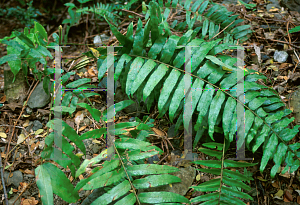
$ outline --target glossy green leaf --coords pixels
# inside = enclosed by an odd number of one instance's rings
[[[181,182],[181,180],[179,177],[167,174],[162,174],[164,175],[152,175],[141,179],[137,179],[133,181],[133,184],[135,188],[139,189],[143,189],[151,187],[155,187],[163,185],[167,185],[169,184]]]
[[[51,180],[51,184],[53,189],[53,192],[60,197],[65,201],[66,201],[69,203],[75,203],[79,198],[79,197],[78,193],[74,191],[74,188],[70,181],[65,175],[63,171],[62,171],[54,165],[50,163],[46,163],[42,165],[48,172],[50,176]]]
[[[148,203],[153,204],[165,202],[176,202],[189,203],[189,200],[183,196],[180,195],[176,193],[170,192],[146,192],[139,194],[139,196],[138,196],[141,203]]]
[[[132,83],[133,83],[137,75],[141,68],[144,63],[144,59],[139,57],[135,58],[135,59],[130,66],[130,68],[127,78],[126,84],[126,88],[125,90],[127,95],[129,96],[131,92]]]
[[[82,85],[87,83],[91,82],[91,79],[89,78],[82,78],[84,79],[80,79],[72,82],[66,85],[67,88],[77,88]]]
[[[22,33],[17,31],[12,32],[24,43],[31,48],[34,48],[35,46],[31,39],[29,38]]]
[[[213,135],[214,131],[214,127],[216,123],[217,117],[219,114],[221,110],[221,107],[225,99],[225,94],[220,90],[218,90],[216,94],[211,103],[209,113],[208,119],[209,121],[209,135],[214,142]]]
[[[143,91],[143,97],[144,101],[145,101],[147,97],[151,94],[152,91],[155,87],[165,75],[167,73],[168,69],[168,67],[163,64],[160,64],[157,69],[153,72],[146,84]]]
[[[144,81],[145,79],[151,71],[155,68],[156,64],[153,60],[150,59],[146,61],[146,62],[141,68],[136,77],[133,83],[132,82],[131,94],[135,93],[136,91]],[[157,67],[156,71],[158,69]]]
[[[39,190],[43,204],[53,204],[53,190],[52,188],[50,175],[48,172],[46,167],[45,167],[44,164],[40,165],[35,169],[36,183],[39,189]]]

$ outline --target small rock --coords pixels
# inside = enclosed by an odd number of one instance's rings
[[[287,53],[284,51],[278,51],[276,50],[274,54],[274,60],[280,63],[284,63],[287,59],[288,57],[288,53]]]
[[[15,196],[9,199],[8,201],[8,205],[14,205],[12,204],[16,205],[20,205],[21,203],[21,198],[19,198],[14,204],[14,202],[18,197],[18,195],[15,195]]]
[[[37,120],[36,119],[33,123],[32,131],[33,129],[33,131],[37,131],[39,129],[43,128],[43,127],[42,123]]]
[[[155,162],[153,161],[156,161],[156,164],[159,160],[158,155],[153,155],[155,156],[150,156],[152,157],[148,158],[148,163],[150,164],[154,164]]]
[[[23,176],[21,171],[16,171],[12,172],[11,176],[12,174],[12,176],[8,178],[9,174],[9,172],[5,171],[4,174],[5,182],[7,182],[6,186],[8,186],[12,184],[16,187],[18,187],[23,180]]]
[[[32,112],[32,109],[28,107],[26,107],[26,111],[28,115],[29,113],[29,116]]]
[[[102,41],[100,36],[98,34],[96,37],[95,35],[93,42],[95,45],[97,47],[102,45]]]
[[[43,88],[43,82],[40,82],[33,92],[32,93],[27,103],[28,105],[31,109],[38,108],[42,108],[46,106],[50,101],[50,92],[51,84],[49,84],[48,91],[49,89],[49,94],[46,94],[46,93]]]
[[[264,61],[270,58],[269,56],[263,53],[261,53],[261,60]]]

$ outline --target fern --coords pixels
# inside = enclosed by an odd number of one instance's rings
[[[238,102],[246,108],[245,117],[245,139],[247,148],[255,152],[262,144],[263,154],[259,171],[263,172],[269,160],[273,158],[275,164],[270,172],[273,178],[284,160],[287,164],[282,173],[295,171],[300,165],[299,156],[299,143],[288,145],[288,143],[298,132],[299,125],[291,129],[287,128],[292,119],[286,117],[292,111],[283,109],[284,105],[279,97],[269,88],[255,82],[259,79],[267,79],[255,71],[245,69],[245,105],[239,101],[235,89],[237,85],[237,74],[236,59],[222,53],[237,40],[238,35],[229,35],[242,30],[247,27],[237,29],[227,25],[232,30],[224,37],[207,41],[203,38],[209,29],[209,38],[214,37],[217,32],[216,25],[221,16],[215,15],[213,10],[220,7],[214,5],[204,14],[209,22],[210,27],[206,26],[194,30],[190,29],[181,37],[171,34],[168,30],[168,26],[161,14],[160,6],[162,3],[150,2],[148,14],[150,18],[144,27],[140,18],[137,24],[137,30],[133,36],[133,22],[128,27],[126,36],[120,33],[114,25],[104,16],[108,22],[113,33],[121,44],[123,48],[116,48],[118,54],[115,58],[115,80],[120,79],[122,87],[128,96],[136,94],[139,100],[147,101],[148,110],[157,102],[160,118],[169,112],[169,117],[172,122],[177,118],[176,129],[192,120],[193,114],[199,116],[193,126],[197,133],[194,143],[194,148],[205,131],[214,141],[214,133],[218,131],[224,134],[224,141],[232,142],[239,127],[236,126],[237,115],[235,110]],[[69,168],[74,178],[80,176],[90,164],[94,165],[115,151],[114,160],[107,161],[99,168],[94,168],[91,176],[82,180],[74,187],[60,169],[51,163],[45,163],[36,169],[37,183],[41,193],[43,203],[53,204],[53,192],[68,202],[76,202],[79,198],[78,192],[81,188],[88,190],[103,187],[107,187],[106,193],[95,200],[92,204],[133,204],[137,201],[142,203],[159,204],[174,203],[172,204],[191,203],[188,199],[178,194],[166,192],[145,192],[136,197],[136,189],[147,188],[177,182],[181,179],[168,175],[159,174],[179,171],[174,167],[144,164],[143,160],[158,153],[163,153],[159,148],[151,145],[146,139],[150,131],[150,126],[141,121],[117,124],[114,130],[108,128],[108,132],[120,136],[115,142],[114,147],[89,160],[85,160],[80,165],[80,158],[73,153],[74,145],[80,149],[82,153],[86,153],[82,140],[90,138],[97,138],[106,133],[106,128],[90,131],[80,136],[63,121],[56,119],[46,124],[57,132],[62,131],[62,135],[72,141],[72,146],[64,137],[61,144],[55,143],[60,149],[51,146],[58,138],[51,132],[45,139],[46,147],[42,154],[43,159],[61,155],[63,159],[53,159],[56,163],[65,168]],[[247,190],[248,186],[236,179],[243,181],[251,180],[251,178],[223,169],[229,167],[241,167],[253,165],[248,163],[243,164],[224,159],[225,147],[225,142],[222,150],[219,144],[203,144],[223,151],[223,153],[201,149],[205,153],[218,158],[222,157],[222,161],[195,161],[196,164],[201,164],[218,169],[199,170],[222,176],[193,188],[202,191],[214,191],[214,193],[192,199],[191,202],[205,201],[205,204],[243,204],[239,198],[250,199],[249,195],[233,190],[242,188]],[[189,117],[183,118],[184,98],[184,74],[183,70],[185,53],[184,46],[191,46],[192,66],[190,74],[192,78],[192,88],[198,88],[198,92],[188,92],[187,97],[192,97],[192,111]],[[97,122],[101,120],[107,121],[106,112],[101,115],[100,111],[82,102],[79,106],[86,108]],[[104,54],[97,61],[99,81],[110,66]],[[132,101],[125,101],[115,105],[116,112],[133,103]],[[86,81],[79,81],[68,84],[68,88],[85,85]],[[124,129],[130,127],[135,127],[135,132],[129,131],[135,137],[130,138]],[[191,9],[199,7],[209,3],[197,1]],[[106,49],[98,48],[98,52],[106,54]],[[192,22],[187,19],[187,25],[192,29]],[[200,39],[196,37],[200,30],[203,35]],[[176,5],[178,1],[173,1],[171,5]],[[143,175],[149,175],[145,178],[138,178]],[[170,7],[170,1],[164,5]],[[189,9],[188,2],[184,8]],[[87,52],[87,56],[91,57],[91,53]],[[68,99],[72,94],[66,94]]]
[[[107,161],[103,163],[102,168],[97,167],[92,170],[93,175],[85,179],[83,179],[74,187],[59,168],[50,163],[45,163],[36,169],[37,183],[42,196],[42,200],[44,204],[53,204],[52,196],[53,192],[69,203],[76,202],[79,198],[78,192],[81,188],[85,190],[89,190],[107,186],[110,190],[105,194],[96,199],[92,204],[107,204],[118,199],[131,190],[132,192],[114,204],[134,204],[138,198],[137,198],[135,189],[139,189],[164,185],[172,183],[180,182],[180,178],[170,175],[159,175],[163,173],[169,173],[178,171],[179,169],[171,166],[152,164],[144,164],[143,160],[157,154],[163,154],[162,150],[148,142],[145,141],[149,134],[154,132],[150,130],[151,125],[140,121],[136,122],[132,122],[120,123],[116,125],[114,130],[108,129],[111,134],[119,135],[121,137],[115,140],[114,147],[111,147],[90,160],[86,159],[80,164],[80,156],[73,154],[74,148],[67,140],[68,139],[74,143],[81,151],[85,156],[86,152],[85,147],[82,141],[89,138],[98,138],[105,134],[106,136],[106,128],[89,131],[80,136],[70,126],[60,119],[53,119],[46,125],[56,131],[50,133],[45,140],[46,147],[41,155],[44,160],[50,158],[64,168],[69,168],[73,177],[77,178],[83,173],[90,164],[94,165],[116,150],[117,153],[111,161]],[[182,202],[189,203],[189,200],[178,194],[166,192],[157,193],[141,193],[139,196],[140,202],[144,203],[165,202]],[[88,109],[94,119],[99,122],[101,113],[83,102],[79,105]],[[137,139],[126,137],[124,128],[136,127],[136,131]],[[123,101],[109,108],[118,111],[134,102],[130,100],[128,101]],[[63,138],[57,138],[54,132],[59,132],[61,129]],[[150,175],[142,179],[134,179],[135,176]],[[107,121],[106,116],[107,111],[103,113],[102,120]],[[58,141],[54,142],[60,149],[53,147],[54,139]],[[152,198],[159,193],[159,198]]]
[[[258,163],[251,163],[237,162],[230,160],[224,160],[225,154],[225,140],[223,145],[218,143],[206,143],[202,146],[217,150],[212,150],[204,148],[201,148],[198,150],[212,157],[215,157],[220,160],[222,158],[221,162],[217,160],[208,160],[194,161],[193,163],[202,165],[213,168],[211,169],[196,169],[200,171],[216,175],[220,175],[220,178],[213,179],[200,185],[191,187],[192,188],[197,191],[206,192],[215,192],[212,193],[196,197],[191,200],[192,203],[204,201],[203,205],[210,204],[218,204],[222,205],[229,204],[239,204],[244,205],[245,203],[238,198],[248,199],[253,200],[251,196],[237,190],[242,189],[250,191],[252,189],[241,181],[249,181],[254,179],[252,177],[248,177],[242,174],[237,171],[235,172],[224,168],[242,167],[253,166]]]
[[[231,143],[237,130],[236,123],[236,111],[237,102],[242,104],[246,108],[245,119],[246,124],[245,133],[246,146],[254,152],[264,143],[262,162],[259,170],[263,172],[269,160],[273,158],[275,164],[271,171],[271,177],[274,177],[279,167],[284,160],[288,164],[282,172],[283,174],[291,167],[291,171],[295,171],[300,165],[300,161],[293,158],[300,154],[296,151],[299,147],[299,143],[288,145],[289,141],[298,133],[299,124],[292,129],[287,128],[288,124],[294,120],[285,117],[292,111],[286,109],[280,110],[284,105],[279,98],[270,88],[256,83],[257,79],[266,79],[266,77],[253,70],[244,69],[245,77],[245,105],[238,100],[236,95],[237,79],[237,69],[234,65],[237,59],[220,53],[232,44],[226,43],[222,44],[220,39],[207,42],[202,39],[195,38],[194,31],[188,32],[181,37],[173,35],[169,37],[158,24],[157,12],[159,8],[158,4],[150,1],[151,11],[151,17],[143,29],[141,20],[138,21],[136,34],[133,38],[133,25],[129,25],[126,36],[123,35],[110,23],[111,30],[123,46],[119,51],[120,57],[116,58],[115,81],[121,76],[121,83],[127,95],[131,96],[136,93],[140,100],[142,96],[144,101],[148,98],[147,105],[148,111],[154,101],[158,101],[159,118],[169,110],[169,115],[171,122],[179,115],[176,125],[177,129],[185,121],[190,122],[193,115],[183,120],[184,92],[184,73],[181,73],[184,63],[184,50],[181,46],[200,46],[191,48],[193,65],[191,69],[192,83],[192,88],[200,88],[200,90],[192,93],[192,115],[196,109],[199,113],[194,129],[198,131],[198,137],[194,143],[194,147],[208,126],[208,135],[213,139],[214,131],[221,127],[226,139]],[[98,76],[99,80],[102,79],[107,67],[106,59],[98,64],[99,69]],[[151,32],[151,42],[148,43],[150,30]],[[224,89],[231,89],[230,93]],[[227,72],[229,67],[232,72]]]
[[[164,28],[169,35],[171,35],[171,28],[177,30],[187,32],[186,28],[189,30],[193,30],[193,27],[197,24],[202,25],[198,27],[193,31],[195,32],[202,31],[199,35],[201,39],[205,38],[207,34],[209,39],[213,39],[218,36],[218,38],[223,38],[223,43],[231,43],[235,44],[239,41],[241,43],[247,40],[251,36],[252,30],[248,29],[252,26],[246,25],[236,26],[244,21],[241,19],[237,19],[238,15],[233,15],[234,13],[228,11],[225,7],[207,0],[198,0],[192,3],[192,0],[180,1],[173,1],[169,0],[165,3],[161,0],[158,1],[159,8],[158,13],[158,17],[159,27]],[[172,12],[175,8],[181,11],[181,9],[186,10],[186,20],[179,23],[175,19],[170,26],[167,21],[169,16],[175,12]],[[145,17],[147,19],[150,15],[151,9],[151,5],[148,5],[149,9]],[[152,2],[156,2],[155,0]]]

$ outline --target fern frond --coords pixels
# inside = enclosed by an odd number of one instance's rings
[[[241,43],[247,40],[250,36],[253,31],[248,28],[252,27],[249,25],[236,26],[244,20],[240,19],[237,19],[238,15],[233,15],[233,12],[229,12],[226,7],[212,2],[208,0],[198,0],[191,2],[193,0],[180,1],[182,0],[176,1],[169,0],[163,4],[163,1],[158,1],[159,6],[157,9],[159,22],[158,27],[162,29],[163,28],[170,37],[171,33],[171,28],[181,31],[193,30],[194,25],[200,25],[195,28],[194,32],[198,33],[200,30],[199,38],[205,38],[208,34],[208,39],[212,39],[218,36],[223,39],[223,43],[231,43],[236,44],[238,39],[240,43]],[[175,9],[182,11],[185,11],[186,15],[185,21],[180,22],[179,24],[177,20],[173,21],[171,26],[168,25],[171,23],[169,17],[174,13]],[[148,13],[147,13],[146,17],[151,16],[153,19],[153,13],[151,13],[151,8],[152,6],[150,2]],[[151,1],[154,2],[158,2],[155,0]]]
[[[222,161],[214,160],[205,160],[195,161],[192,163],[204,165],[213,169],[196,169],[202,172],[210,173],[216,175],[220,175],[220,178],[210,180],[199,185],[190,187],[197,191],[206,192],[215,192],[212,193],[196,197],[191,200],[192,203],[200,202],[205,201],[201,204],[217,204],[221,205],[234,204],[244,204],[244,202],[238,198],[240,198],[253,200],[251,196],[238,190],[241,188],[248,191],[252,189],[241,181],[248,181],[253,180],[253,178],[240,174],[238,171],[234,172],[225,168],[242,167],[254,166],[258,163],[250,163],[238,162],[230,160],[224,160],[225,154],[225,140],[223,145],[218,143],[206,143],[202,145],[212,149],[201,148],[198,150],[210,156],[215,157],[218,159],[222,159]],[[210,150],[215,149],[217,150]]]
[[[257,79],[266,79],[266,77],[253,70],[243,69],[244,77],[245,104],[240,101],[236,91],[238,82],[243,79],[237,79],[237,73],[241,68],[235,67],[236,59],[221,53],[232,44],[228,43],[221,44],[222,38],[207,42],[202,39],[191,39],[193,31],[187,32],[184,36],[180,37],[173,35],[169,37],[157,23],[161,14],[157,14],[158,4],[154,2],[150,2],[151,17],[143,29],[139,19],[136,35],[124,36],[110,23],[112,31],[124,47],[119,52],[120,57],[118,57],[115,76],[122,76],[122,86],[125,86],[125,92],[129,97],[137,92],[137,96],[143,96],[143,100],[150,99],[148,103],[158,101],[158,108],[161,118],[169,109],[169,115],[171,122],[179,115],[176,126],[177,128],[186,121],[191,121],[193,113],[198,113],[198,118],[194,127],[197,132],[197,140],[207,131],[212,141],[214,132],[224,133],[226,139],[231,143],[237,131],[241,125],[236,126],[237,113],[236,108],[238,103],[246,108],[245,117],[245,139],[247,148],[254,152],[263,144],[263,156],[260,168],[261,173],[270,159],[274,158],[275,165],[271,172],[271,177],[274,177],[280,165],[285,160],[288,166],[284,169],[285,173],[289,167],[293,167],[291,171],[295,171],[300,165],[300,160],[293,161],[297,156],[298,144],[288,146],[288,142],[296,135],[300,126],[296,126],[291,130],[286,126],[294,120],[286,118],[290,111],[286,110],[280,111],[284,105],[278,95],[269,88],[256,83]],[[191,46],[191,68],[192,88],[198,90],[188,93],[187,98],[192,98],[192,106],[191,115],[183,120],[184,96],[185,81],[184,74],[188,72],[183,70],[185,55],[185,46]],[[102,64],[99,69],[99,80],[106,71],[106,64]],[[149,38],[150,30],[152,44],[145,45]],[[238,144],[238,150],[242,142],[243,138]],[[198,141],[194,141],[194,148]],[[147,105],[148,109],[152,105]]]

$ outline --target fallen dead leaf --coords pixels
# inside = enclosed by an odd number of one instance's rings
[[[7,136],[4,132],[0,132],[0,137],[3,138],[7,138]]]
[[[21,205],[35,205],[39,203],[37,200],[36,201],[34,197],[29,198],[31,199],[26,199],[22,198],[21,203]]]

